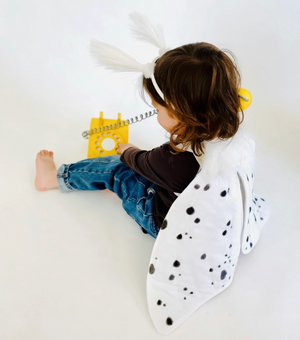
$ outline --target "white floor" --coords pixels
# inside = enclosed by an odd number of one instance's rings
[[[233,284],[226,291],[203,306],[168,338],[173,339],[192,339],[295,340],[300,338],[300,227],[300,203],[299,81],[300,72],[299,63],[300,9],[298,1],[225,1],[136,1],[60,1],[0,1],[0,148],[1,156],[0,179],[0,340],[37,340],[160,339],[148,315],[145,286],[148,264],[154,240],[143,234],[122,209],[121,204],[115,195],[107,192],[78,192],[64,195],[55,190],[42,193],[34,189],[35,157],[40,148],[54,150],[56,164],[75,162],[86,157],[87,141],[81,137],[82,131],[89,128],[90,118],[98,116],[101,109],[108,118],[114,119],[120,111],[124,119],[150,110],[135,91],[134,76],[114,74],[95,68],[88,52],[89,39],[97,38],[113,43],[147,62],[155,58],[155,49],[144,49],[129,37],[127,26],[129,11],[138,10],[164,23],[170,47],[201,40],[234,50],[244,77],[242,85],[252,92],[253,104],[245,113],[245,124],[255,137],[257,144],[257,157],[255,191],[270,200],[273,214],[263,230],[259,244],[249,255],[241,256]],[[130,141],[144,148],[151,148],[165,141],[165,134],[153,117],[142,123],[130,127]]]

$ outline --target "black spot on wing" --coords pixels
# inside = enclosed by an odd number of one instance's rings
[[[152,274],[155,272],[155,268],[153,264],[151,264],[149,268],[149,273]]]
[[[186,211],[187,214],[190,215],[194,214],[195,211],[193,207],[189,207]]]
[[[203,190],[206,191],[210,189],[210,184],[207,184],[204,188]]]
[[[222,271],[220,276],[221,280],[224,280],[227,274],[228,273],[224,270]]]
[[[225,197],[227,195],[227,191],[225,190],[221,192],[220,195],[221,197]]]
[[[175,267],[179,267],[180,266],[180,262],[176,260],[175,262],[174,260],[173,266]]]
[[[170,326],[173,324],[173,321],[169,316],[166,320],[166,324]]]
[[[161,227],[160,229],[163,230],[167,228],[168,223],[166,219],[162,222]]]

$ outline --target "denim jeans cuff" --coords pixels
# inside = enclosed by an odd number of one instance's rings
[[[68,177],[69,165],[62,164],[60,167],[57,171],[57,183],[59,190],[63,193],[67,193],[75,190],[77,189],[73,189],[71,185],[68,182]]]

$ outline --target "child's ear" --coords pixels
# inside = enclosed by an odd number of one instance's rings
[[[174,106],[170,107],[171,106],[167,107],[167,112],[169,117],[174,119],[178,119],[176,117],[176,111]]]

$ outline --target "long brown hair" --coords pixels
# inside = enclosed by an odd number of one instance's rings
[[[154,101],[167,108],[172,115],[179,122],[170,132],[170,144],[176,152],[185,151],[190,145],[195,154],[199,155],[204,152],[202,142],[211,140],[215,138],[224,139],[233,137],[244,117],[240,105],[238,94],[238,89],[240,85],[240,75],[237,68],[234,55],[228,51],[222,51],[213,45],[206,43],[195,43],[182,46],[169,51],[158,59],[155,66],[154,75],[157,83],[164,95],[165,101],[160,97],[153,86],[151,79],[143,78],[143,87]],[[175,134],[184,126],[184,132],[179,135]],[[177,145],[181,143],[185,146],[182,150]],[[232,57],[231,59],[226,53]]]

